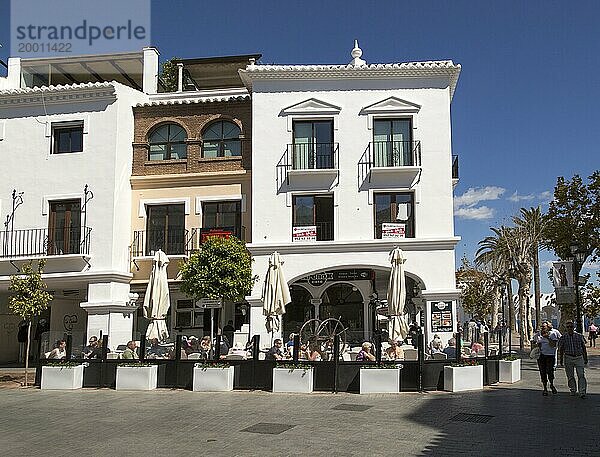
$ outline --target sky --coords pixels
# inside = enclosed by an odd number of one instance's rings
[[[546,209],[558,176],[570,178],[575,174],[587,177],[600,167],[600,110],[596,107],[600,97],[600,83],[597,73],[600,69],[600,1],[501,1],[467,0],[437,1],[414,0],[244,1],[225,1],[152,1],[152,44],[160,49],[161,58],[211,56],[262,53],[261,62],[283,64],[327,63],[336,64],[349,62],[353,40],[358,39],[367,63],[381,63],[451,59],[463,67],[452,105],[453,151],[460,159],[460,181],[455,190],[455,233],[463,238],[457,246],[457,265],[463,255],[473,258],[478,241],[491,234],[489,227],[508,224],[521,207],[541,206]],[[9,0],[0,0],[0,59],[6,61],[9,53]],[[546,276],[553,253],[543,252],[541,256],[542,292],[553,291]],[[598,264],[587,264],[595,272]]]

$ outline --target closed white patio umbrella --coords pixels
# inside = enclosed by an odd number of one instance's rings
[[[292,301],[288,285],[282,269],[282,262],[278,252],[274,252],[269,259],[269,264],[262,293],[263,307],[263,313],[266,317],[266,329],[272,334],[280,329],[280,316],[285,313],[285,306]]]
[[[390,339],[396,340],[399,339],[405,339],[408,333],[408,324],[404,314],[406,298],[406,285],[403,265],[405,261],[402,251],[398,246],[390,254],[391,270],[387,293],[388,311],[390,318],[388,324],[388,331]]]
[[[167,271],[167,267],[169,263],[169,257],[160,249],[155,255],[153,261],[153,266],[143,303],[144,317],[151,320],[146,333],[148,339],[158,338],[159,341],[163,341],[169,337],[169,333],[167,328],[165,319],[169,311],[170,305],[170,301]]]

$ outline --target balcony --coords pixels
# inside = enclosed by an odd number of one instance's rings
[[[375,176],[388,175],[399,176],[408,179],[412,181],[417,176],[421,169],[421,148],[420,141],[382,141],[378,142],[370,142],[358,163],[358,171],[360,184],[366,180],[370,183]]]
[[[303,230],[299,235],[301,236],[296,236],[293,230],[292,242],[329,241],[333,241],[334,237],[334,226],[333,222],[316,222],[309,226],[300,226],[296,225],[293,227],[301,227],[307,229],[311,227],[315,227],[310,230]]]
[[[452,180],[453,188],[458,184],[459,180],[459,160],[458,155],[452,155]]]
[[[294,180],[297,177],[304,181],[311,181],[330,180],[338,175],[339,143],[297,143],[295,144],[288,144],[285,152],[277,164],[277,174],[278,188],[285,184],[290,186],[290,179]]]
[[[76,227],[67,229],[58,229],[38,228],[0,231],[0,276],[12,274],[19,271],[22,264],[27,261],[37,258],[45,258],[47,262],[43,272],[50,273],[61,272],[82,271],[85,267],[89,266],[91,234],[92,229],[88,227]]]

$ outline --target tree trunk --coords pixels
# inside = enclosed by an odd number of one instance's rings
[[[491,327],[490,332],[494,332],[495,327],[496,328],[498,321],[498,312],[500,307],[501,295],[501,291],[499,287],[496,287],[495,290],[494,297],[494,301],[492,307],[492,312]]]
[[[30,319],[28,323],[27,340],[26,346],[25,363],[25,387],[28,387],[28,374],[29,360],[30,344],[31,328],[32,324]]]
[[[524,348],[524,341],[527,330],[526,321],[526,313],[525,302],[523,294],[523,288],[521,284],[519,284],[518,294],[519,314],[519,333],[520,339],[519,346],[522,351]]]
[[[541,303],[540,276],[539,259],[539,255],[537,245],[535,247],[534,266],[533,264],[534,276],[534,288],[535,310],[535,317],[536,327],[539,328],[541,321]]]
[[[509,308],[509,314],[510,326],[513,328],[509,328],[510,332],[517,331],[517,323],[515,317],[515,310],[513,298],[512,284],[511,279],[509,279],[507,285],[508,304]]]

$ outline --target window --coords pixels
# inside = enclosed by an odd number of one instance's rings
[[[203,203],[202,214],[203,218],[202,225],[203,229],[212,229],[221,228],[230,230],[234,236],[240,239],[242,238],[241,219],[241,201],[222,201],[220,202],[207,202]]]
[[[311,169],[330,169],[334,168],[333,122],[329,120],[323,121],[294,121],[293,126],[292,164],[294,170]]]
[[[205,158],[226,157],[241,156],[241,142],[239,138],[241,132],[238,126],[232,122],[226,121],[219,121],[211,124],[202,132],[203,146],[202,156]]]
[[[48,254],[53,255],[76,254],[80,253],[81,231],[81,204],[80,200],[67,200],[61,201],[50,202],[48,237]]]
[[[327,194],[325,195],[297,195],[293,197],[293,227],[316,227],[316,241],[324,241],[333,240],[334,226],[334,208],[333,195]]]
[[[73,122],[56,124],[52,124],[52,134],[53,142],[52,153],[55,154],[83,152],[83,121],[78,122]]]
[[[194,304],[193,300],[186,299],[184,300],[177,300],[176,305],[176,311],[175,315],[176,317],[175,328],[203,328],[204,324],[204,313],[202,308]]]
[[[411,119],[380,119],[373,121],[373,144],[374,166],[379,167],[389,167],[410,166],[414,165],[413,154]]]
[[[402,238],[400,237],[414,238],[414,211],[413,194],[408,192],[403,193],[380,193],[374,194],[375,228],[375,239],[390,238]],[[390,224],[385,227],[385,232],[383,229],[383,224]],[[402,236],[402,230],[404,230],[404,236]]]
[[[181,204],[175,204],[171,205],[152,205],[148,206],[147,232],[146,235],[146,255],[152,255],[160,249],[168,255],[177,255],[184,254],[185,250],[186,231],[185,228],[185,205]]]
[[[180,126],[173,123],[164,124],[154,129],[149,135],[149,160],[187,159],[187,146],[186,142],[187,136],[186,131]]]

